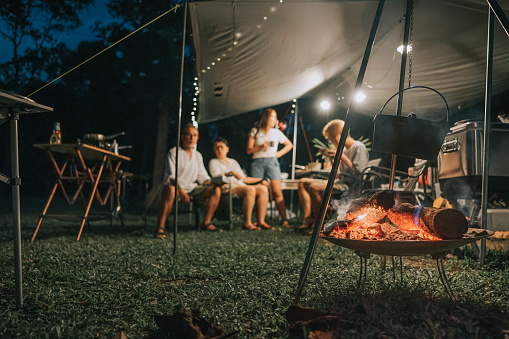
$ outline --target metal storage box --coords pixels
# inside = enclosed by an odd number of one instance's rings
[[[446,137],[439,153],[438,162],[438,175],[440,180],[454,178],[478,176],[482,175],[483,148],[484,140],[484,126],[483,122],[473,121],[460,123],[451,128]],[[497,123],[492,123],[490,141],[489,176],[500,177],[509,177],[509,124]]]

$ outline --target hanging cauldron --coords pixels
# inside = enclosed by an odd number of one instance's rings
[[[446,100],[438,91],[430,87],[424,86],[415,86],[403,89],[389,98],[380,111],[374,118],[373,149],[380,152],[421,159],[435,161],[445,138],[449,130],[448,120],[449,114],[449,108]],[[410,114],[406,117],[401,116],[383,115],[382,113],[387,104],[397,95],[407,90],[416,88],[428,89],[438,94],[444,102],[446,107],[446,123],[429,121],[429,120],[418,119],[415,114]]]

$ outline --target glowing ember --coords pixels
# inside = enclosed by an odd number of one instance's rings
[[[440,240],[442,239],[430,233],[420,220],[418,213],[414,214],[396,212],[391,209],[387,210],[378,206],[365,206],[348,212],[345,220],[337,222],[335,226],[330,228],[324,232],[322,232],[322,236],[352,239],[361,239],[394,241],[395,240]]]

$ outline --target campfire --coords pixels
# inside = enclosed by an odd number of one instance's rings
[[[436,241],[444,239],[460,239],[468,229],[468,224],[464,215],[459,211],[452,209],[416,206],[406,203],[396,204],[396,195],[394,191],[380,191],[369,197],[359,199],[354,201],[346,213],[346,218],[328,225],[320,236],[359,240],[378,240],[387,241],[410,240],[425,240]]]

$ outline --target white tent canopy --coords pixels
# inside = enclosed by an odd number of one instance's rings
[[[335,106],[348,107],[378,1],[244,0],[228,1],[189,2],[195,49],[199,91],[199,122],[208,122],[309,96],[328,96]],[[451,0],[416,0],[411,35],[413,50],[406,70],[411,69],[413,86],[430,86],[444,95],[453,113],[484,100],[488,5],[485,1]],[[356,109],[358,113],[373,116],[398,89],[401,57],[396,48],[402,44],[406,9],[406,0],[388,0],[384,9],[362,88],[366,98]],[[433,91],[413,90],[405,92],[403,114],[413,111],[420,118],[437,120],[445,118],[444,102]],[[509,89],[509,40],[497,22],[495,27],[493,94]],[[509,12],[509,1],[499,1],[505,13]],[[394,114],[390,104],[385,112]]]

